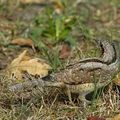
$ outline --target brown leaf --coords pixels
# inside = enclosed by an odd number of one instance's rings
[[[53,3],[53,8],[54,6],[55,11],[57,14],[61,14],[64,8],[63,4],[62,4],[61,0],[21,0],[19,1],[23,4],[40,4]]]
[[[32,48],[34,52],[36,51],[35,48],[33,41],[30,39],[18,38],[13,40],[12,39],[11,44],[15,45],[24,46],[28,46]]]
[[[31,59],[27,61],[22,61],[20,64],[20,71],[25,71],[31,75],[39,75],[41,78],[46,76],[47,74],[48,76],[48,72],[51,68],[49,65],[41,61],[39,60],[41,59],[36,58],[35,59]]]
[[[8,68],[8,76],[12,79],[17,78],[18,79],[22,79],[22,77],[21,73],[19,69],[19,66],[20,62],[24,60],[25,59],[27,58],[25,57],[27,52],[27,50],[24,50],[18,57],[14,59],[8,67],[7,70]]]
[[[120,114],[115,115],[113,118],[108,118],[105,120],[120,120]]]
[[[14,77],[15,79],[21,82],[23,74],[25,73],[23,72],[26,72],[31,75],[36,76],[36,75],[40,76],[40,78],[44,77],[48,75],[48,71],[51,69],[50,65],[49,65],[45,62],[46,61],[38,58],[31,59],[29,56],[25,55],[27,54],[27,50],[24,51],[16,58],[12,61],[8,68],[9,72],[10,70],[9,74],[11,75],[8,75],[12,78]]]
[[[64,7],[61,1],[62,0],[51,0],[54,6],[55,11],[57,14],[61,14],[63,11]]]
[[[18,66],[20,62],[27,59],[28,60],[31,58],[26,58],[26,56],[27,50],[24,50],[20,55],[11,62],[10,67],[12,66],[13,67],[17,66],[17,64]]]
[[[88,117],[87,120],[105,120],[105,119],[100,117],[94,116],[90,116],[92,117]]]
[[[120,120],[120,114],[118,114],[114,116],[111,120]]]
[[[69,57],[71,52],[71,50],[70,46],[66,43],[64,43],[61,50],[60,51],[60,57],[61,59],[65,59]]]
[[[23,4],[30,4],[34,3],[38,4],[43,3],[46,1],[44,0],[21,0],[19,1]]]

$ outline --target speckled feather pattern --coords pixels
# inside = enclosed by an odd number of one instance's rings
[[[66,84],[73,85],[83,84],[86,83],[92,83],[96,81],[97,82],[101,82],[99,83],[104,82],[107,80],[111,78],[110,71],[101,70],[101,69],[89,71],[90,70],[80,70],[76,68],[69,68],[71,69],[66,69],[57,73],[54,74],[54,79],[55,79],[60,82],[62,82]]]
[[[91,61],[92,59],[86,61],[81,63],[81,62],[68,66],[64,69],[57,72],[49,75],[50,76],[50,80],[48,76],[48,78],[47,80],[43,78],[42,79],[34,80],[17,85],[10,87],[10,90],[14,91],[19,89],[24,88],[28,86],[32,86],[32,84],[43,87],[48,87],[46,86],[53,87],[57,87],[66,89],[70,89],[71,92],[76,93],[88,93],[94,90],[95,88],[95,83],[97,83],[97,86],[100,87],[104,86],[110,79],[111,81],[112,76],[117,72],[120,65],[120,58],[119,43],[118,41],[114,41],[111,45],[113,47],[114,53],[115,53],[111,62],[112,63],[106,64],[98,61],[94,62]],[[90,63],[92,62],[93,64]]]

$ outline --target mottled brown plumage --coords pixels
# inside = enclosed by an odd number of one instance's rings
[[[36,85],[42,87],[58,87],[62,89],[67,93],[70,100],[72,103],[71,97],[71,93],[79,93],[80,97],[79,98],[83,101],[87,101],[85,98],[86,94],[87,94],[95,90],[95,85],[99,88],[104,86],[107,85],[118,70],[120,65],[120,57],[119,42],[117,41],[113,41],[111,45],[114,51],[114,56],[112,56],[111,61],[109,64],[104,62],[104,59],[103,62],[98,60],[98,61],[91,60],[93,59],[81,61],[74,64],[68,66],[64,69],[57,72],[49,75],[49,78],[45,79],[41,79],[29,81],[10,87],[10,90],[14,91],[18,89],[24,88],[29,86],[30,87]],[[109,61],[107,57],[108,56],[104,56],[105,58],[105,60]],[[108,54],[103,54],[106,55]]]

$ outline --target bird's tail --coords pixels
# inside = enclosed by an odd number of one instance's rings
[[[17,91],[28,88],[32,88],[36,86],[43,87],[62,87],[65,85],[61,82],[49,81],[44,81],[43,79],[40,79],[36,80],[32,80],[21,83],[16,84],[11,86],[9,86],[9,90],[13,92],[16,91]]]

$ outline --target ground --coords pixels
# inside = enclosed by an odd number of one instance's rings
[[[84,104],[77,100],[76,96],[72,101],[76,101],[74,106],[70,104],[68,99],[65,95],[61,93],[56,89],[52,90],[52,92],[45,93],[42,97],[38,88],[34,88],[29,90],[17,92],[11,92],[7,89],[8,79],[2,71],[9,65],[11,61],[25,49],[27,49],[32,57],[39,57],[45,59],[52,67],[54,71],[58,70],[70,62],[75,62],[82,58],[96,56],[100,56],[100,50],[98,45],[96,45],[95,40],[100,39],[114,40],[115,39],[119,40],[120,36],[120,1],[116,0],[103,0],[105,1],[97,0],[86,0],[82,1],[63,0],[55,2],[41,0],[43,1],[39,3],[24,3],[22,0],[22,4],[13,0],[12,0],[8,2],[1,1],[0,8],[0,71],[1,69],[0,76],[0,119],[3,120],[83,120],[88,118],[88,116],[97,116],[105,118],[110,118],[116,114],[120,113],[120,105],[119,86],[118,88],[118,92],[115,92],[115,85],[113,90],[110,86],[100,97],[103,102],[95,101],[92,105],[88,105]],[[26,43],[22,46],[20,42],[17,42],[18,45],[15,45],[10,41],[21,38],[33,40],[31,44]],[[35,49],[30,46],[34,45]]]

